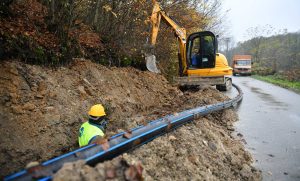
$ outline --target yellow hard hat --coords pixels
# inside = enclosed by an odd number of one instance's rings
[[[105,116],[106,114],[104,108],[101,104],[95,104],[97,105],[93,105],[90,109],[88,113],[90,116],[98,117]]]

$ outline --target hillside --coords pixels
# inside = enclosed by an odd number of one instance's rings
[[[78,148],[77,137],[77,131],[81,123],[87,120],[87,111],[90,106],[96,103],[102,103],[108,109],[110,120],[107,134],[112,135],[165,115],[195,107],[222,101],[228,98],[213,88],[207,88],[197,91],[188,91],[184,92],[169,84],[164,77],[153,73],[140,71],[133,68],[108,68],[87,60],[76,60],[72,65],[55,69],[25,64],[17,61],[1,62],[0,67],[0,96],[1,144],[0,148],[1,168],[0,172],[2,176],[18,170],[24,168],[26,164],[32,161],[44,161],[72,150]],[[206,116],[177,130],[155,140],[123,156],[129,163],[140,161],[144,169],[143,176],[146,180],[168,178],[197,178],[202,179],[206,178],[217,179],[245,179],[256,180],[260,178],[259,172],[251,166],[251,157],[244,149],[240,141],[235,140],[231,135],[233,130],[232,123],[238,119],[236,115],[231,109]],[[83,176],[74,174],[80,180]]]

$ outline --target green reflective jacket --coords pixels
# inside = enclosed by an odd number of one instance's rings
[[[79,146],[82,147],[87,145],[97,136],[103,137],[104,136],[104,132],[96,125],[92,124],[87,121],[88,122],[83,123],[79,130],[79,137],[78,135]]]

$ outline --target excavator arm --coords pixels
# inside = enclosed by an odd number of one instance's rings
[[[151,37],[150,42],[153,48],[155,46],[158,34],[159,28],[162,19],[168,26],[169,26],[174,30],[176,37],[178,41],[178,48],[179,68],[179,74],[181,75],[186,74],[187,70],[186,57],[185,47],[186,43],[186,39],[187,37],[185,28],[180,27],[177,23],[168,16],[162,9],[159,4],[156,0],[152,0],[153,6],[153,10],[150,18],[151,26]],[[146,55],[147,64],[155,65],[155,56],[153,59],[149,58],[147,60],[147,56]],[[152,68],[148,68],[150,71],[155,72]],[[150,64],[149,61],[153,61]]]

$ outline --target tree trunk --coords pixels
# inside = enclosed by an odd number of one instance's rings
[[[96,6],[95,9],[95,13],[93,21],[93,25],[96,26],[97,31],[98,29],[98,24],[97,26],[99,17],[99,12],[100,0],[97,0]]]
[[[50,6],[51,10],[51,24],[53,25],[55,22],[55,0],[51,0],[51,8]]]

